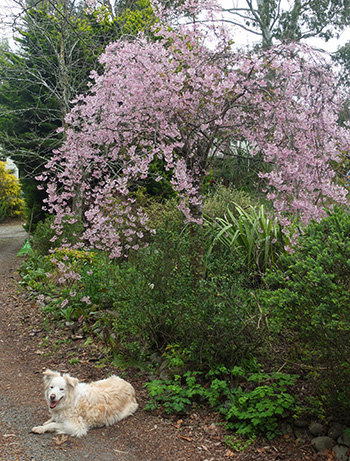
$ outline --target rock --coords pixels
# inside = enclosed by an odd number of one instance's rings
[[[333,448],[333,452],[336,460],[339,461],[348,461],[348,447],[343,445],[337,445]]]
[[[168,368],[167,370],[166,368],[162,370],[159,374],[159,378],[164,381],[169,381],[171,378]]]
[[[344,426],[339,423],[334,422],[334,423],[331,424],[328,430],[328,436],[336,440],[343,434]]]
[[[343,433],[337,440],[338,444],[347,446],[348,448],[350,445],[350,431],[349,429],[345,429],[343,432]]]
[[[334,443],[333,439],[327,436],[322,436],[312,439],[311,444],[314,449],[318,452],[323,452],[326,450],[330,450],[332,447]]]
[[[312,422],[309,426],[309,431],[313,436],[317,436],[316,437],[321,435],[323,431],[323,425],[317,422]]]
[[[308,435],[307,430],[302,428],[296,427],[294,430],[294,434],[296,439],[301,442],[306,442],[307,438],[308,440]]]
[[[157,365],[159,366],[162,362],[162,355],[157,352],[156,352],[152,354],[149,359],[152,364]]]
[[[158,371],[159,378],[162,380],[167,381],[171,379],[171,373],[168,367],[168,365],[167,361],[163,361],[160,365]]]
[[[293,428],[292,424],[288,422],[283,422],[281,425],[281,429],[282,435],[294,435]]]
[[[294,421],[294,426],[300,428],[306,428],[308,427],[308,423],[304,420],[300,419],[298,419]]]
[[[212,424],[204,426],[203,427],[204,431],[209,434],[212,435],[213,435],[217,434],[218,430],[216,425],[217,424],[213,423]]]

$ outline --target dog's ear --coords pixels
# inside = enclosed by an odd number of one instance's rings
[[[43,372],[44,378],[44,382],[46,385],[50,382],[53,377],[57,377],[60,376],[60,373],[53,371],[49,369],[47,369]]]
[[[50,378],[60,376],[60,373],[59,373],[55,371],[49,370],[51,369],[47,369],[43,372],[44,378],[44,379],[46,378]]]
[[[68,374],[63,374],[63,378],[66,380],[67,384],[74,388],[79,382],[80,381],[76,378],[72,377]]]

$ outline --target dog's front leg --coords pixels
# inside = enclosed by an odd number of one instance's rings
[[[50,432],[65,433],[64,430],[64,426],[51,420],[50,420],[46,422],[41,426],[37,426],[32,428],[32,432],[37,434],[41,434],[46,432]]]
[[[66,434],[72,436],[81,437],[87,434],[88,428],[84,423],[81,417],[79,418],[62,422],[61,423],[53,421],[48,421],[41,426],[33,427],[31,431],[37,434],[41,434],[47,432],[54,432],[58,434]]]
[[[53,418],[50,418],[49,420],[43,423],[43,426],[47,425],[53,422],[54,421]]]

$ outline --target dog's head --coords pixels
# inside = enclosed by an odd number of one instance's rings
[[[73,390],[78,383],[78,379],[72,377],[68,374],[61,374],[57,372],[47,369],[44,373],[45,396],[49,406],[50,410],[54,410],[57,407],[63,407],[65,403],[69,398]]]

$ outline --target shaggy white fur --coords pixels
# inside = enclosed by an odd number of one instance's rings
[[[88,384],[83,383],[67,374],[63,374],[47,369],[44,373],[45,396],[52,418],[41,426],[33,427],[32,432],[39,434],[46,432],[53,432],[80,437],[86,434],[89,429],[94,427],[109,426],[121,420],[134,413],[138,407],[135,397],[135,391],[131,384],[116,376]]]

